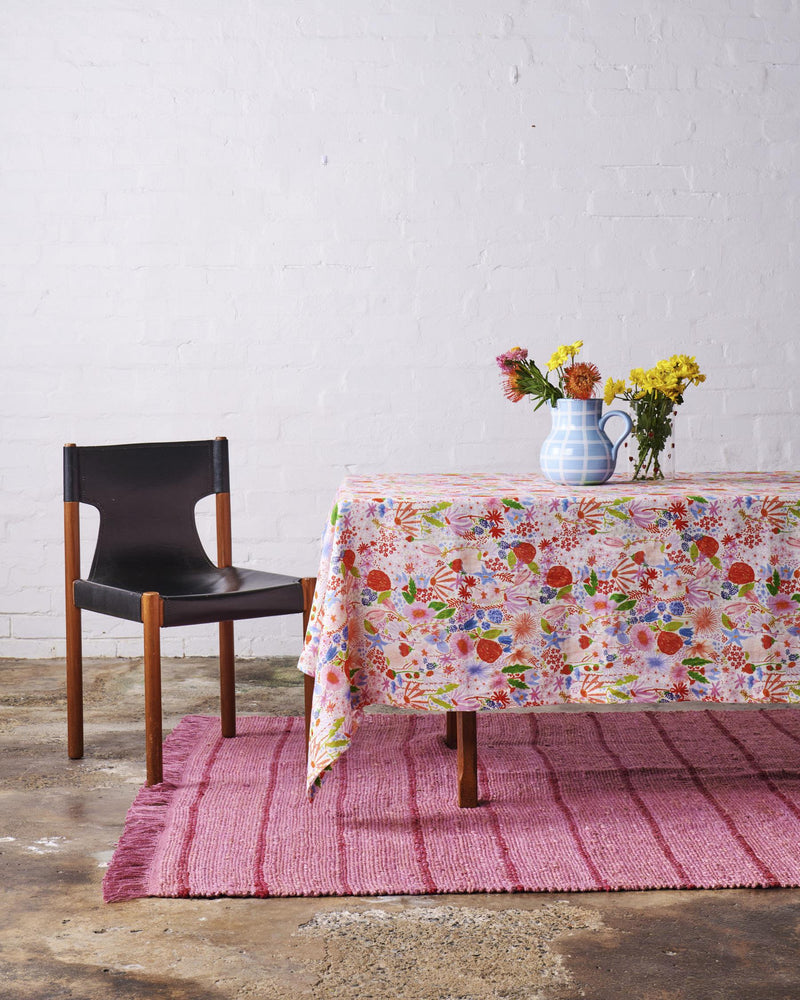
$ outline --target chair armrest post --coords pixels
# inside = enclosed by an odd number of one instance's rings
[[[216,493],[217,557],[217,561],[220,568],[230,567],[232,563],[232,543],[230,493]]]

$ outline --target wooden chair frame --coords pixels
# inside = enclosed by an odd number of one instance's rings
[[[80,578],[80,546],[79,501],[64,501],[66,620],[66,670],[68,755],[71,760],[84,757],[84,727],[81,610],[74,604],[74,582]],[[147,592],[142,597],[146,765],[146,785],[160,783],[163,779],[163,758],[162,749],[163,731],[161,685],[160,631],[163,625],[163,600],[157,592]],[[220,621],[219,626],[220,711],[222,737],[233,738],[236,734],[234,621]],[[216,493],[217,565],[221,568],[232,566],[232,546],[230,492]],[[303,596],[303,637],[307,629],[316,582],[315,578],[300,578]]]

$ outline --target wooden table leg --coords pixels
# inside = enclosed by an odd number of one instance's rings
[[[476,711],[468,712],[458,711],[457,716],[458,780],[458,805],[463,808],[473,808],[478,806],[477,752]]]
[[[456,719],[457,713],[454,711],[446,711],[446,722],[445,743],[448,748],[452,749],[456,749],[458,744],[457,739],[457,724]]]

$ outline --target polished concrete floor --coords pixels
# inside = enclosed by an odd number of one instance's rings
[[[798,1000],[800,996],[800,890],[743,890],[271,900],[142,900],[110,905],[102,903],[100,883],[128,808],[144,778],[141,661],[93,660],[86,663],[86,758],[78,763],[66,760],[62,661],[0,661],[0,873],[3,905],[0,914],[0,997],[6,1000],[45,1000],[109,998],[263,998],[473,1000],[516,998],[611,1000],[625,994],[633,1000]],[[302,681],[291,661],[272,659],[238,664],[239,712],[301,714]],[[215,661],[187,659],[164,661],[165,729],[171,728],[184,713],[216,713]]]

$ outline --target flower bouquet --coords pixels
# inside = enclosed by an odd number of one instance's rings
[[[595,388],[601,380],[601,373],[593,363],[574,361],[584,343],[579,340],[573,344],[561,346],[552,355],[547,365],[547,372],[543,373],[533,360],[529,359],[527,349],[515,347],[496,358],[501,370],[506,397],[514,403],[529,395],[537,400],[535,410],[546,403],[554,407],[558,400],[564,398],[587,400],[593,397]],[[551,372],[556,372],[557,382],[550,382]]]
[[[609,378],[605,386],[604,399],[607,406],[616,398],[627,401],[634,414],[633,434],[637,442],[638,447],[633,480],[664,479],[664,462],[662,454],[672,434],[674,417],[677,412],[675,408],[683,402],[683,394],[689,385],[703,383],[707,377],[701,372],[694,357],[680,354],[658,362],[652,369],[635,368],[630,373],[628,386],[625,381]]]
[[[594,364],[574,360],[583,344],[578,342],[560,347],[551,357],[544,373],[528,355],[528,351],[518,347],[496,358],[502,374],[505,396],[516,403],[527,395],[536,400],[536,409],[548,402],[552,420],[552,430],[541,447],[540,466],[545,476],[554,482],[578,486],[604,483],[614,472],[619,446],[632,429],[629,415],[616,409],[602,414],[603,400],[593,398],[595,390],[601,379],[600,372]],[[604,431],[605,424],[612,417],[621,417],[626,426],[620,438],[613,444]],[[555,373],[555,380],[551,381],[551,373]]]

